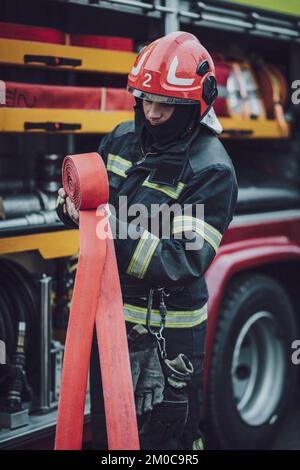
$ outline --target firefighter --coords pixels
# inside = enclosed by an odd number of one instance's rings
[[[223,130],[212,108],[217,95],[217,86],[212,58],[194,35],[184,32],[173,32],[153,42],[141,51],[128,77],[128,89],[135,98],[135,121],[120,124],[102,139],[98,151],[105,162],[109,177],[111,211],[110,222],[114,227],[115,245],[124,303],[124,309],[137,411],[141,449],[199,449],[203,446],[199,423],[199,413],[203,397],[202,386],[207,316],[208,293],[204,275],[214,258],[223,235],[232,219],[237,199],[237,183],[233,165],[217,135]],[[94,448],[103,448],[105,439],[105,422],[96,338],[94,334],[91,361],[91,409]],[[58,214],[67,225],[78,226],[79,215],[61,187]],[[163,227],[157,214],[157,208],[173,208],[175,203],[177,210],[170,214],[169,236],[162,236]],[[129,212],[133,204],[142,204],[147,213],[139,224]],[[158,224],[158,233],[151,232],[149,223],[155,219]],[[203,208],[203,216],[199,216],[198,207]],[[180,209],[188,207],[188,215]]]

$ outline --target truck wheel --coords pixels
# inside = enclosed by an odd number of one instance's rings
[[[265,448],[273,438],[286,413],[288,405],[292,403],[296,386],[296,369],[291,360],[292,351],[291,347],[292,341],[298,336],[294,310],[286,292],[278,281],[261,274],[251,274],[245,273],[234,279],[229,285],[219,313],[209,371],[208,386],[208,423],[221,448],[230,449],[252,449]]]

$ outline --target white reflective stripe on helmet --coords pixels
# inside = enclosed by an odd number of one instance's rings
[[[151,49],[148,49],[145,53],[140,56],[137,65],[132,67],[131,72],[132,75],[137,76],[140,71],[143,64],[145,60]]]
[[[167,82],[170,84],[180,86],[190,86],[194,83],[195,79],[194,78],[190,79],[186,78],[181,78],[176,76],[176,72],[178,65],[178,59],[176,55],[173,59],[168,72],[167,78]]]

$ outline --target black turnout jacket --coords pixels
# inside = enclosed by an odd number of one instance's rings
[[[111,210],[111,224],[116,237],[115,246],[124,301],[124,313],[127,322],[145,324],[147,300],[150,287],[163,286],[169,295],[166,299],[167,312],[166,328],[192,328],[206,321],[208,294],[204,274],[215,257],[223,235],[232,219],[237,199],[237,184],[235,172],[231,160],[219,139],[211,130],[200,124],[194,129],[193,133],[166,146],[153,145],[146,151],[143,145],[142,133],[135,129],[135,123],[131,121],[122,123],[102,139],[98,151],[105,162],[109,178],[110,195],[109,202],[116,210]],[[177,210],[171,215],[168,236],[162,236],[162,227],[158,221],[159,233],[152,233],[150,222],[157,216],[162,204],[170,207],[176,204]],[[137,224],[136,219],[139,213],[132,215],[128,209],[134,204],[143,204],[148,211],[144,216],[143,222]],[[158,300],[154,294],[154,299],[151,324],[159,327],[160,319]],[[62,208],[58,206],[58,215],[68,225],[75,226],[69,217],[62,213]],[[197,209],[202,203],[204,218],[199,216]],[[189,249],[193,240],[197,248]],[[184,207],[188,208],[187,213],[179,211]]]

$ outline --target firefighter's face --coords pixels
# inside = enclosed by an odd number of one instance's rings
[[[150,122],[151,125],[156,126],[162,124],[168,120],[172,115],[174,111],[175,107],[174,105],[164,104],[166,103],[160,103],[152,101],[143,100],[143,108],[146,119]]]

